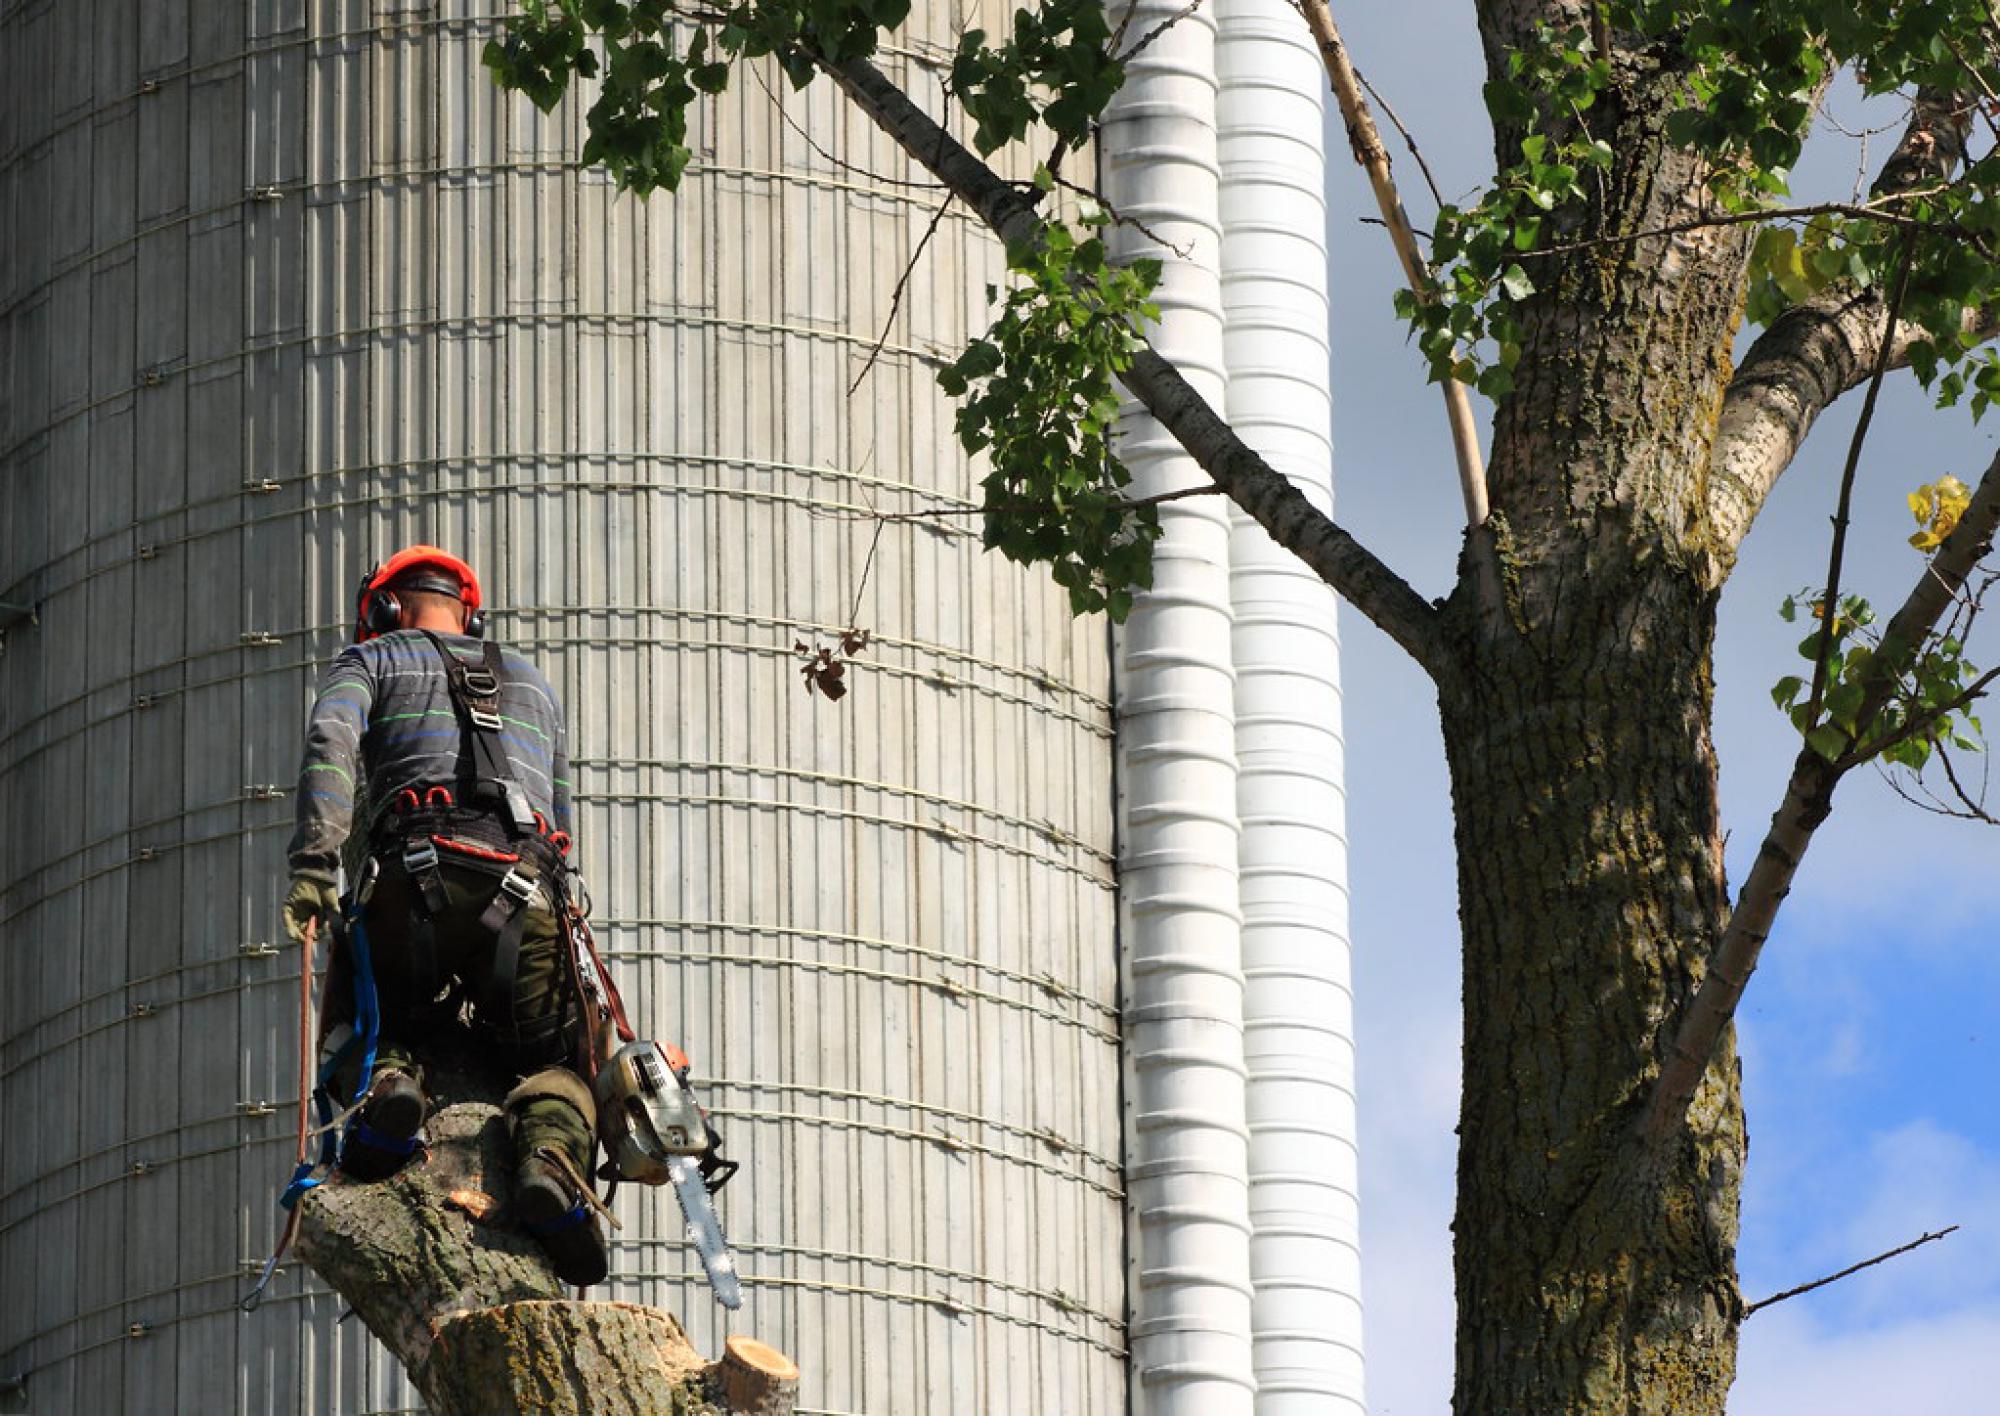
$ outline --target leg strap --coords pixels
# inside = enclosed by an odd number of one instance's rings
[[[434,916],[444,913],[448,907],[448,897],[440,868],[440,857],[437,845],[426,836],[414,835],[405,838],[401,854],[401,861],[406,873],[419,892],[425,909]]]
[[[495,1019],[506,1018],[508,1033],[515,1031],[513,1006],[521,943],[524,936],[530,904],[536,897],[539,888],[534,877],[510,866],[479,921],[480,928],[493,932],[496,941],[492,967],[487,982],[483,1004]]]

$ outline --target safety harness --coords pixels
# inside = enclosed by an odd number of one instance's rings
[[[450,694],[461,729],[454,787],[436,785],[402,790],[377,826],[373,854],[402,868],[422,905],[412,918],[408,960],[419,997],[436,992],[434,920],[450,906],[443,872],[447,865],[483,874],[496,882],[478,925],[497,941],[480,1009],[495,1019],[507,1019],[514,1041],[529,1044],[543,1041],[561,1026],[558,1014],[545,1020],[548,1031],[525,1037],[512,1017],[512,1003],[527,916],[538,902],[560,914],[570,839],[535,810],[513,772],[501,739],[504,723],[499,710],[504,671],[499,648],[484,643],[482,664],[468,665],[434,633],[425,631],[446,666]]]

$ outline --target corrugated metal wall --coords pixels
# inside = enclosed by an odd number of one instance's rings
[[[0,70],[2,600],[40,605],[0,649],[0,1377],[25,1370],[30,1411],[387,1411],[416,1404],[392,1362],[293,1265],[253,1319],[234,1307],[269,1238],[291,1147],[294,958],[275,921],[301,718],[315,667],[341,645],[357,572],[407,539],[439,540],[484,569],[497,635],[536,655],[570,699],[586,868],[601,935],[648,1027],[686,1042],[745,1172],[722,1200],[750,1279],[741,1323],[797,1356],[812,1410],[1122,1412],[1124,1400],[1109,692],[1102,626],[1074,623],[1045,580],[979,554],[970,523],[860,520],[972,493],[932,371],[974,329],[999,256],[963,213],[945,215],[855,396],[899,275],[941,199],[823,83],[800,95],[748,78],[704,111],[685,193],[642,204],[577,169],[578,108],[544,119],[491,87],[476,58],[500,5],[458,0],[39,0],[0,5]],[[691,1268],[670,1197],[625,1189],[612,1295],[665,1304],[713,1351],[726,1328]],[[838,707],[803,692],[793,641],[823,644],[855,622],[877,632]],[[948,54],[959,15],[918,18],[897,70]]]

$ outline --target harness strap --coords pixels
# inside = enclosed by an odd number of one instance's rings
[[[388,1136],[376,1130],[357,1118],[348,1132],[344,1142],[356,1142],[389,1153],[408,1156],[418,1148],[420,1141],[416,1135],[401,1139]]]
[[[504,661],[498,645],[490,640],[482,644],[482,665],[477,668],[467,665],[434,631],[425,632],[445,664],[450,695],[462,728],[457,772],[460,778],[477,778],[477,792],[498,800],[500,817],[512,836],[530,836],[536,833],[535,815],[530,801],[514,776],[500,740],[504,724],[500,712],[500,692],[504,679]]]
[[[507,1019],[510,1032],[514,1029],[513,1006],[521,946],[527,922],[528,902],[537,893],[533,879],[510,870],[479,921],[481,926],[495,934],[495,948],[483,1002],[493,1017]],[[518,893],[512,882],[520,881],[525,887],[525,893]]]
[[[401,863],[406,873],[419,892],[425,909],[431,915],[442,914],[448,907],[448,897],[440,867],[441,863],[438,847],[433,837],[412,835],[405,838],[401,854]]]

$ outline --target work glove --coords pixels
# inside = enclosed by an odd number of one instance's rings
[[[308,923],[319,916],[331,917],[337,914],[339,905],[337,892],[333,883],[303,875],[293,877],[282,908],[283,923],[287,934],[294,942],[303,944]]]

